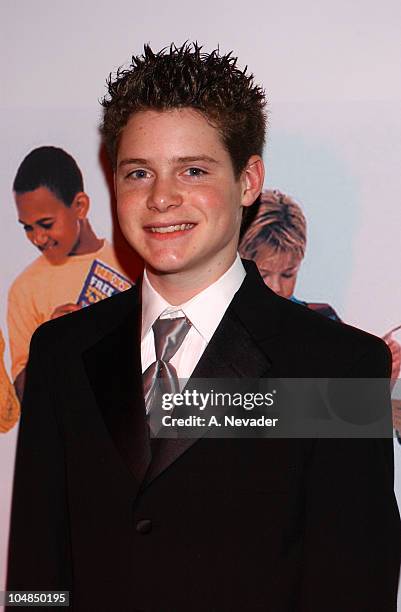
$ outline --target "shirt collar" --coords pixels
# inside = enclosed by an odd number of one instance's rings
[[[166,309],[171,308],[171,305],[154,289],[149,281],[146,270],[145,268],[143,275],[142,290],[142,329],[141,336],[143,340],[150,330],[154,323]],[[179,307],[175,308],[179,310]]]
[[[206,342],[210,341],[229,304],[245,278],[246,273],[238,253],[232,265],[218,280],[185,303],[177,306],[172,306],[153,288],[147,276],[146,268],[143,275],[142,292],[142,340],[147,335],[156,319],[166,312],[182,311]]]

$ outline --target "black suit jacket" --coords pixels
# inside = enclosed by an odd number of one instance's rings
[[[163,440],[154,445],[152,462],[142,393],[140,351],[140,308],[135,288],[79,312],[45,324],[33,336],[18,444],[11,524],[8,589],[69,589],[75,612],[196,612],[255,611],[290,612],[395,612],[400,552],[400,521],[393,490],[392,439],[221,439]],[[193,373],[198,377],[384,377],[390,374],[390,356],[385,344],[373,336],[325,318],[277,296],[266,287],[253,264]]]

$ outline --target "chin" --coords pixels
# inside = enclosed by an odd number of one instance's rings
[[[147,269],[151,271],[153,274],[158,275],[162,275],[177,274],[184,270],[179,266],[173,267],[175,266],[161,265],[154,265],[150,263],[146,263],[146,265]]]
[[[153,269],[167,272],[170,270],[178,270],[188,265],[188,257],[184,253],[170,250],[165,249],[154,252],[144,251],[141,255],[148,266]]]
[[[179,261],[175,260],[161,259],[148,259],[144,258],[146,267],[156,274],[173,274],[183,272],[188,269],[188,263],[181,260]]]
[[[50,256],[45,251],[43,254],[49,263],[53,265],[59,265],[65,262],[68,256],[67,254],[53,254]]]

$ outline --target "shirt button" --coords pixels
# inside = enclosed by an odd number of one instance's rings
[[[137,522],[136,527],[136,531],[141,534],[148,534],[152,529],[152,521],[148,519],[142,519]]]

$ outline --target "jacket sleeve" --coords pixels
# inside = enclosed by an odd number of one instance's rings
[[[31,342],[30,353],[17,447],[11,516],[8,564],[7,590],[71,590],[71,564],[65,466],[62,434],[56,417],[55,403],[53,397],[54,375],[50,366],[51,358],[52,336],[47,339],[47,325],[36,331]]]
[[[396,612],[401,540],[400,519],[393,488],[393,440],[389,438],[351,438],[321,439],[315,441],[305,484],[305,504],[303,558],[301,570],[301,581],[297,611],[304,612]],[[391,370],[391,358],[384,343],[375,343],[374,347],[358,360],[346,377],[363,378],[387,378]],[[382,387],[382,401],[388,408],[388,417],[391,421],[391,410],[389,384]]]

